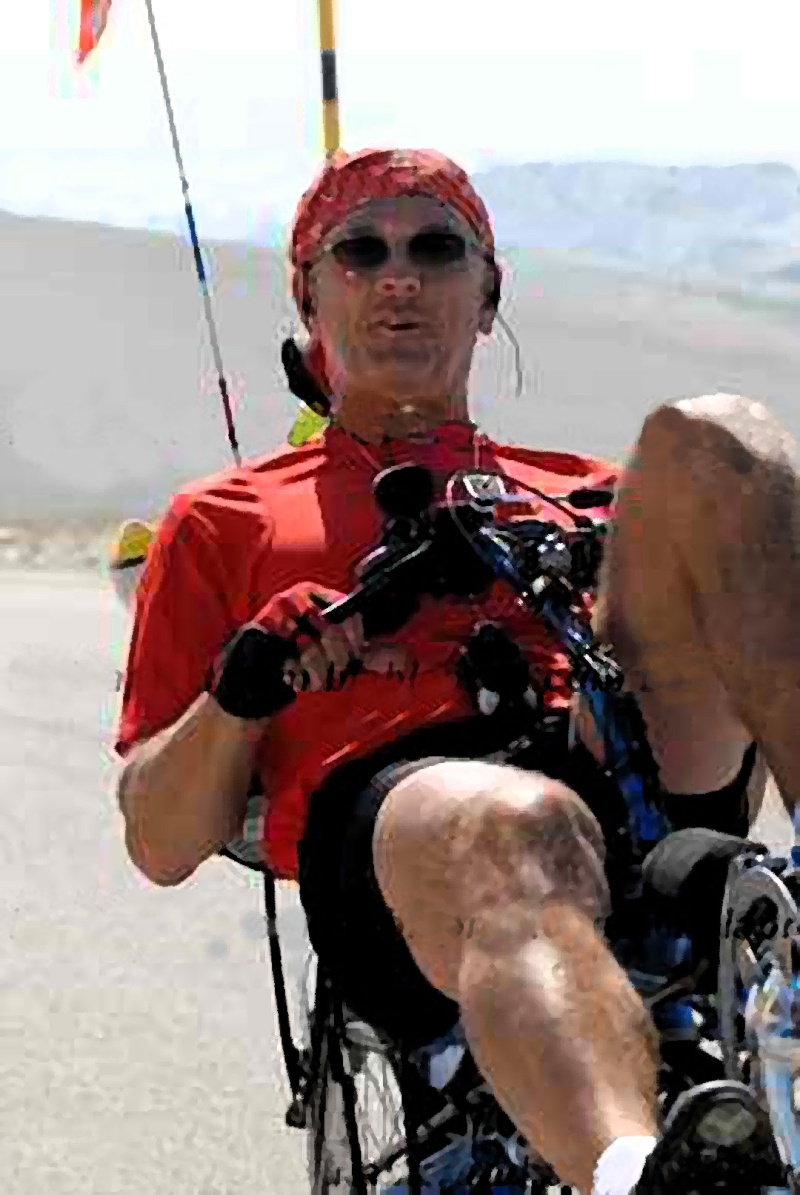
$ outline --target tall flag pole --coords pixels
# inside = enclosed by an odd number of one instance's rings
[[[241,458],[226,377],[223,365],[209,284],[199,240],[178,135],[174,112],[154,14],[153,0],[144,0],[174,156],[184,201],[184,208],[210,341],[229,444],[235,463],[240,464]],[[325,158],[330,158],[340,147],[341,138],[336,53],[336,0],[317,0],[321,75],[322,123]],[[108,22],[112,0],[80,0],[80,23],[77,56],[80,65],[95,51]],[[323,429],[328,421],[306,408],[302,409],[289,436],[290,444],[300,445]]]
[[[200,244],[180,145],[175,117],[155,17],[152,0],[144,0],[155,58],[177,171],[184,201],[184,208],[209,337],[224,417],[229,446],[236,465],[241,465],[241,456],[219,341],[217,326],[212,303],[211,289],[207,276]]]
[[[211,292],[198,235],[167,77],[152,0],[144,0],[160,85],[167,118],[172,147],[184,203],[184,208],[217,378],[229,445],[236,465],[241,465],[241,457],[213,308]],[[77,56],[78,64],[82,65],[86,59],[96,48],[108,22],[111,0],[81,0],[79,38]]]

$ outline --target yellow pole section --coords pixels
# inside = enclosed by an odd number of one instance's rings
[[[322,88],[323,134],[326,157],[330,157],[340,146],[340,126],[336,60],[336,0],[318,0],[319,34]]]
[[[325,155],[328,159],[340,146],[340,128],[336,60],[336,0],[317,0],[318,11],[322,93],[323,136]],[[302,404],[288,436],[288,443],[294,447],[299,447],[322,434],[328,423],[328,419]]]

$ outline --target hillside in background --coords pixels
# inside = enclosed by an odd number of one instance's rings
[[[662,399],[722,388],[752,393],[771,402],[797,431],[800,352],[794,295],[800,296],[800,264],[791,256],[798,239],[796,174],[785,166],[669,172],[656,167],[595,165],[497,167],[479,179],[496,219],[509,270],[504,313],[522,347],[523,393],[515,398],[514,352],[501,331],[492,345],[479,347],[473,387],[478,418],[490,432],[514,440],[616,455],[631,442],[645,412]],[[0,521],[115,518],[131,512],[154,514],[180,482],[228,463],[228,448],[190,249],[180,236],[0,214]],[[284,258],[277,248],[228,243],[207,249],[223,354],[236,402],[240,441],[246,455],[269,450],[282,443],[297,409],[283,382],[278,356],[281,339],[297,325],[287,297]],[[780,302],[760,285],[765,276],[782,281]]]
[[[523,247],[583,251],[601,264],[617,264],[643,271],[703,279],[725,279],[756,291],[800,288],[800,174],[782,162],[726,166],[665,167],[636,163],[590,162],[499,166],[475,177],[496,219],[499,242]]]

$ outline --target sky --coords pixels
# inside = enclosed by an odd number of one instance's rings
[[[338,58],[343,143],[348,147],[398,144],[435,146],[476,171],[497,162],[612,158],[675,164],[778,160],[800,166],[800,4],[793,0],[487,0],[338,0]],[[80,71],[74,61],[79,0],[18,0],[4,6],[0,69],[0,207],[23,213],[60,216],[145,227],[181,227],[182,198],[170,144],[143,0],[115,0],[100,49]],[[240,236],[285,221],[322,160],[316,0],[153,0],[192,196],[206,236]]]

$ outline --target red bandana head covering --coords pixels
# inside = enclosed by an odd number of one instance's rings
[[[350,154],[338,150],[329,160],[310,188],[304,193],[298,205],[292,230],[291,259],[294,266],[300,266],[312,260],[324,237],[358,207],[366,202],[408,195],[427,195],[450,207],[471,229],[482,246],[490,253],[494,251],[493,236],[488,212],[464,171],[448,158],[432,150],[379,150],[371,149]]]
[[[489,214],[466,173],[449,158],[433,150],[388,150],[369,149],[351,153],[337,150],[299,202],[292,229],[291,250],[292,289],[296,303],[301,306],[304,291],[302,269],[312,261],[326,236],[360,206],[367,202],[409,195],[426,195],[448,206],[466,223],[488,255],[494,256],[494,240]],[[323,350],[313,337],[305,353],[307,367],[325,391],[328,385]]]

